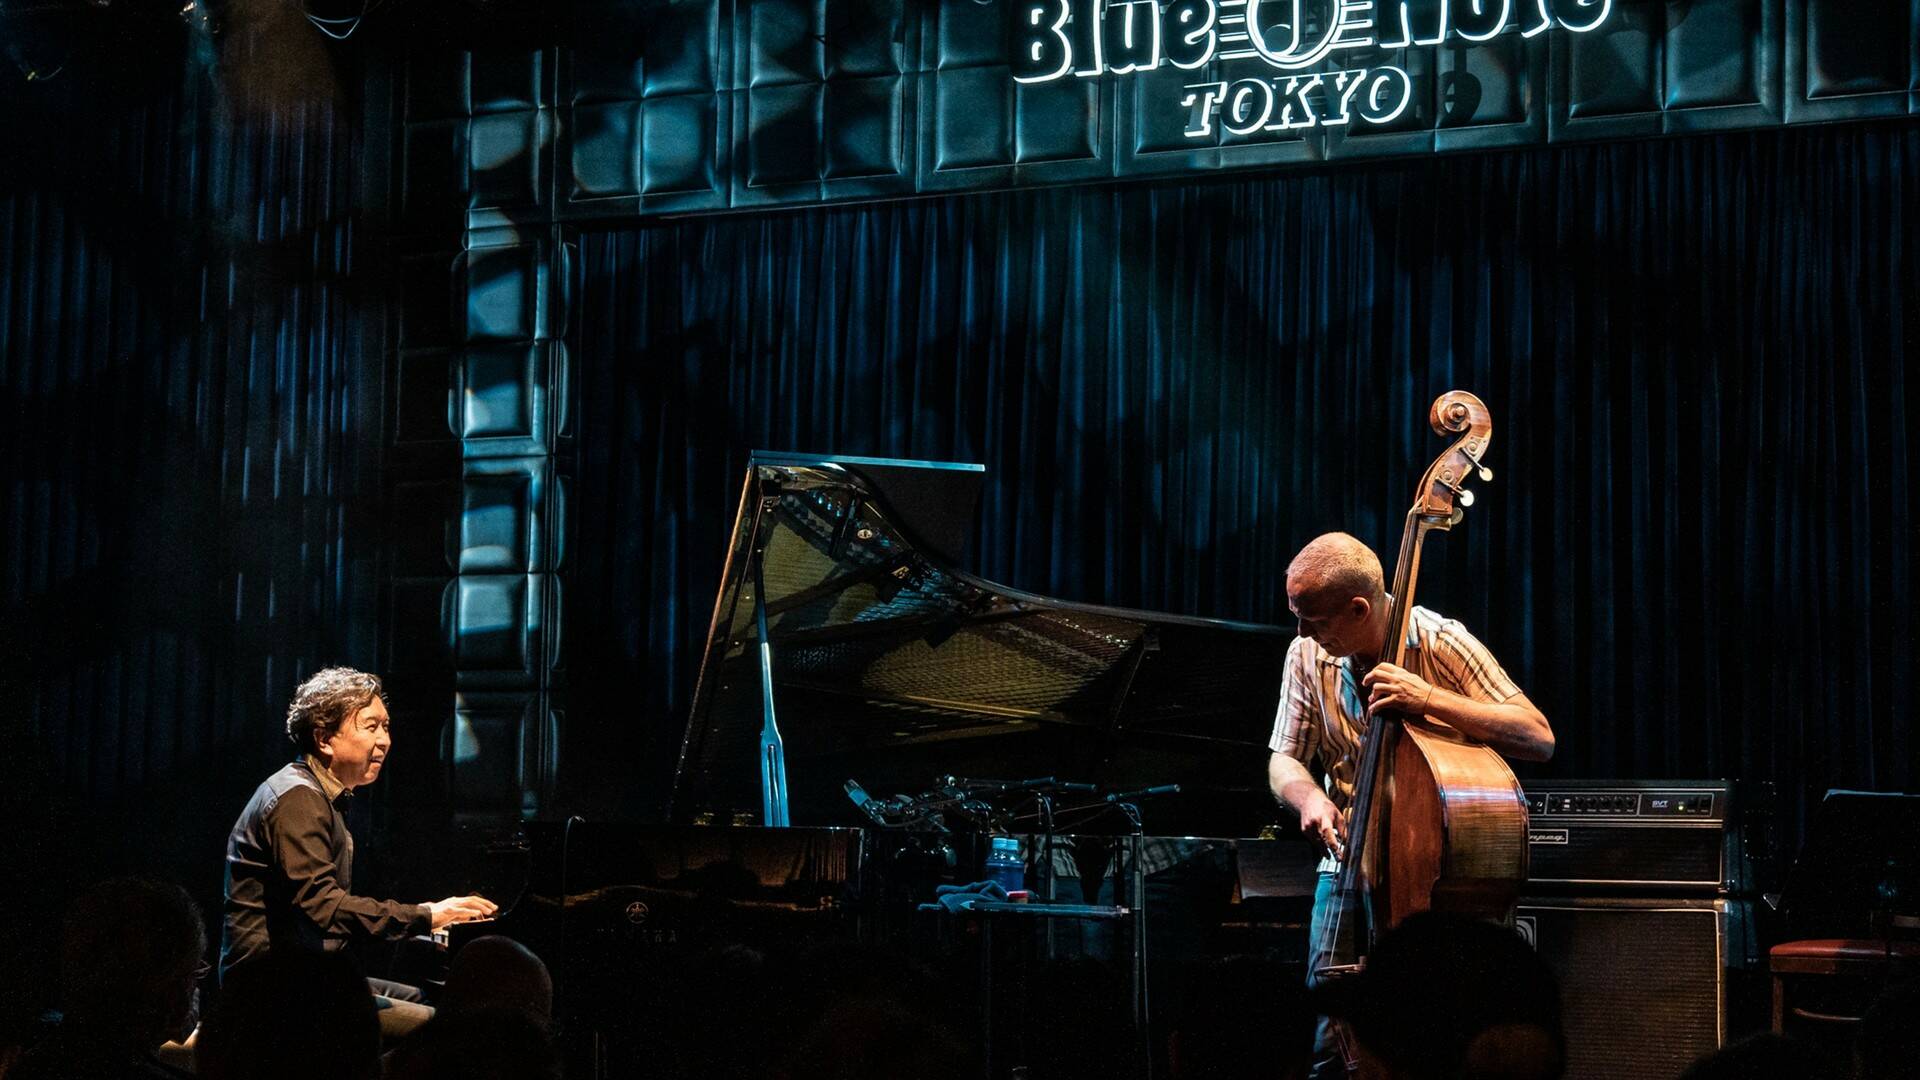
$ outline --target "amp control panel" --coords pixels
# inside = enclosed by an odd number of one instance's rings
[[[1719,791],[1696,789],[1641,790],[1625,789],[1527,791],[1527,797],[1531,817],[1563,816],[1650,820],[1716,820],[1722,813]]]
[[[1732,786],[1725,780],[1631,780],[1543,779],[1527,787],[1529,872],[1528,887],[1531,896],[1625,894],[1653,897],[1730,895],[1748,887],[1751,878],[1738,830],[1730,825],[1740,820]]]

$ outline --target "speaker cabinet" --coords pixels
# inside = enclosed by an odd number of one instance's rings
[[[1568,1050],[1567,1080],[1636,1080],[1677,1075],[1696,1058],[1719,1047],[1726,1032],[1725,970],[1731,953],[1737,953],[1748,923],[1745,902],[1720,899],[1666,899],[1608,898],[1523,898],[1516,911],[1516,926],[1560,979]]]

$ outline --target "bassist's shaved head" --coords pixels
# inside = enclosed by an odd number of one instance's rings
[[[1302,593],[1327,601],[1360,598],[1377,607],[1384,601],[1384,582],[1381,561],[1372,550],[1352,535],[1341,532],[1330,532],[1317,537],[1304,546],[1288,566],[1287,577],[1290,584],[1297,583]]]

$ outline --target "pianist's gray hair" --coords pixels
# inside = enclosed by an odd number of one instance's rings
[[[377,676],[346,667],[330,667],[317,672],[301,684],[289,706],[286,721],[287,736],[302,753],[317,752],[319,738],[333,733],[345,721],[377,698],[385,703],[387,699],[382,682]]]
[[[1336,594],[1343,600],[1360,596],[1376,606],[1386,598],[1382,566],[1377,554],[1356,538],[1343,532],[1325,533],[1312,540],[1294,557],[1287,570],[1288,578],[1302,577],[1316,582],[1310,587],[1313,594]]]

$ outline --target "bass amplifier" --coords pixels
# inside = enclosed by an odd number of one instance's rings
[[[1750,890],[1750,877],[1734,815],[1733,790],[1726,781],[1541,780],[1524,786],[1529,809],[1529,894],[1689,896],[1743,895]]]
[[[1718,1048],[1726,1036],[1726,973],[1748,927],[1747,902],[1706,897],[1663,899],[1631,897],[1530,897],[1519,900],[1514,923],[1561,983],[1567,1052],[1565,1080],[1638,1080],[1677,1076],[1697,1058]]]

